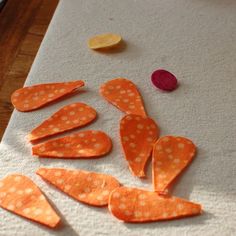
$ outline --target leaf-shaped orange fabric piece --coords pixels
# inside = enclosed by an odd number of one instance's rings
[[[42,177],[43,179],[75,199],[84,203],[95,206],[106,206],[108,203],[108,199],[111,191],[120,186],[119,182],[112,176],[100,173],[90,172],[82,170],[72,170],[57,168],[39,168],[36,173]]]
[[[139,116],[139,115],[130,114],[123,117],[120,123],[120,136],[122,145],[126,160],[128,161],[131,172],[136,176],[140,177],[144,177],[145,175],[144,171],[145,165],[149,157],[150,157],[153,146],[157,139],[159,135],[159,130],[155,122],[151,118]]]
[[[201,205],[182,199],[174,197],[166,197],[158,195],[157,193],[135,188],[120,187],[115,189],[111,194],[109,200],[109,204],[108,206],[111,213],[117,218],[123,221],[128,222],[146,222],[164,220],[169,220],[174,219],[201,214]]]
[[[64,96],[73,92],[77,89],[83,86],[84,86],[84,82],[80,80],[76,81],[75,81],[60,83],[56,83],[40,84],[22,88],[17,90],[13,93],[11,97],[11,101],[14,106],[17,110],[25,112],[28,111],[35,110],[43,106]]]
[[[45,225],[52,228],[56,227],[60,223],[60,218],[55,212],[48,202],[43,194],[40,190],[28,177],[22,175],[14,174],[6,177],[2,180],[0,180],[0,206],[3,208],[16,214],[31,220]]]
[[[35,141],[40,139],[46,137],[63,132],[69,130],[83,126],[89,123],[96,118],[96,111],[91,107],[83,103],[74,103],[69,105],[65,106],[55,113],[48,119],[44,121],[44,122],[34,129],[31,132],[28,137],[30,141]]]
[[[111,140],[108,135],[101,131],[91,130],[79,132],[62,138],[55,139],[36,145],[32,147],[32,151],[33,155],[37,155],[41,157],[67,158],[89,158],[101,156],[107,154],[111,149],[112,145]]]
[[[154,190],[160,193],[165,193],[168,187],[172,182],[186,167],[190,163],[194,156],[196,151],[196,148],[192,141],[186,138],[182,137],[169,136],[165,136],[160,138],[155,144],[153,150],[153,159],[152,163],[153,167],[152,168],[153,178]]]
[[[109,81],[103,84],[100,88],[100,94],[107,100],[122,111],[128,114],[135,114],[143,116],[146,116],[146,114],[142,100],[141,96],[135,84],[129,80],[128,80],[124,78],[118,78]]]

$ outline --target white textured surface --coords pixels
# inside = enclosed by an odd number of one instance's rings
[[[0,177],[13,172],[19,172],[30,176],[42,189],[62,214],[65,225],[60,231],[52,231],[0,209],[0,236],[25,235],[79,235],[83,236],[102,235],[234,235],[236,218],[236,97],[236,0],[161,0],[145,1],[109,0],[91,1],[63,0],[59,5],[27,80],[26,84],[81,79],[87,83],[86,92],[69,98],[40,110],[29,113],[14,112],[1,144]],[[197,157],[176,185],[173,194],[201,203],[206,211],[202,216],[175,221],[144,224],[125,224],[118,221],[109,214],[106,208],[93,208],[76,202],[43,182],[34,172],[40,166],[53,166],[85,169],[113,174],[125,185],[140,186],[152,189],[151,179],[141,181],[131,176],[121,152],[118,136],[118,121],[122,117],[122,113],[102,99],[97,92],[101,83],[118,76],[127,77],[137,84],[143,96],[149,115],[159,123],[162,135],[168,134],[181,135],[191,138],[199,148]],[[64,105],[77,101],[85,102],[97,109],[100,117],[96,122],[84,128],[100,128],[105,131],[112,137],[114,146],[112,153],[107,157],[95,160],[65,160],[39,159],[30,155],[30,144],[26,142],[25,136],[37,124]],[[87,38],[102,32],[111,32],[120,33],[127,42],[127,47],[122,53],[112,54],[100,54],[89,50],[86,45]],[[156,91],[150,83],[150,73],[157,68],[165,68],[176,74],[181,86],[175,91],[168,94]],[[149,164],[149,177],[151,168]]]

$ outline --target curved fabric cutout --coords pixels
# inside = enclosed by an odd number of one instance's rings
[[[60,83],[56,83],[40,84],[22,88],[17,90],[13,93],[11,97],[11,101],[14,107],[18,110],[24,112],[35,110],[44,106],[49,103],[62,97],[73,92],[77,89],[83,86],[84,86],[84,82],[80,80],[76,81],[75,81]]]
[[[22,175],[14,174],[6,177],[0,181],[0,206],[5,209],[23,217],[42,224],[52,228],[54,228],[58,225],[60,221],[60,217],[57,215],[40,190],[28,177]]]
[[[127,222],[131,222],[135,223],[157,221],[164,220],[168,220],[191,216],[201,214],[202,210],[200,205],[196,203],[190,202],[180,198],[172,197],[166,197],[158,195],[157,193],[135,188],[120,187],[115,189],[111,194],[109,200],[109,204],[108,206],[110,211],[114,216],[120,220]]]
[[[83,103],[75,103],[65,106],[59,110],[33,130],[31,132],[28,136],[29,141],[34,141],[53,135],[57,134],[83,126],[93,121],[96,117],[96,111],[91,107]]]
[[[61,138],[55,139],[36,145],[32,147],[32,151],[33,155],[37,155],[41,157],[65,158],[90,158],[102,156],[106,154],[111,150],[112,144],[111,140],[108,135],[101,131],[89,130],[80,132]]]
[[[183,137],[166,136],[160,138],[155,144],[153,150],[153,157],[152,166],[153,180],[154,190],[161,193],[165,193],[169,186],[182,171],[189,165],[193,158],[196,152],[196,147],[191,140]]]
[[[120,43],[122,39],[120,35],[111,33],[105,33],[107,34],[103,34],[97,35],[89,39],[88,44],[89,48],[94,50],[107,49],[112,48],[116,46]]]
[[[146,163],[150,156],[152,151],[153,146],[157,139],[159,135],[159,130],[155,122],[150,118],[137,115],[130,114],[123,117],[120,123],[120,136],[121,142],[125,156],[125,157],[129,164],[130,171],[136,176],[140,177],[144,177],[145,175],[144,171]]]
[[[111,192],[116,188],[120,186],[119,182],[112,176],[100,173],[90,172],[82,170],[73,170],[58,168],[39,168],[36,173],[43,178],[43,179],[56,187],[73,198],[79,201],[90,205],[97,206],[106,206],[108,203],[108,199]]]
[[[119,109],[124,112],[128,114],[134,114],[143,116],[147,116],[144,107],[141,96],[135,84],[129,80],[124,78],[118,78],[109,81],[103,84],[100,88],[100,94],[107,100]]]

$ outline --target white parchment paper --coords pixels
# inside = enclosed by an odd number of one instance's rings
[[[236,1],[232,0],[119,0],[91,0],[87,1],[77,0],[61,0],[27,79],[26,85],[48,82],[68,81],[80,79],[86,82],[84,92],[34,112],[24,113],[14,111],[0,147],[0,178],[12,173],[22,173],[32,178],[44,192],[60,213],[63,219],[64,227],[57,231],[51,230],[23,219],[0,208],[0,236],[27,235],[31,236],[58,235],[79,235],[83,236],[102,235],[169,235],[234,235],[236,230],[236,120]],[[198,148],[198,155],[191,165],[177,183],[172,194],[203,204],[205,213],[201,216],[180,220],[143,224],[125,224],[112,217],[106,208],[93,208],[77,202],[53,188],[36,176],[35,172],[40,166],[78,168],[107,173],[117,177],[124,185],[143,187],[152,190],[151,175],[151,166],[147,167],[149,179],[141,180],[132,176],[123,157],[118,135],[119,121],[123,114],[99,96],[98,90],[101,83],[116,77],[125,77],[136,83],[143,97],[148,114],[157,121],[161,129],[161,135],[169,134],[186,136],[194,141]],[[113,143],[113,151],[105,158],[90,160],[39,159],[31,155],[31,145],[26,140],[27,133],[42,121],[63,106],[77,101],[84,102],[96,108],[100,119],[83,129],[101,129],[111,136]],[[121,52],[105,54],[97,53],[87,48],[87,38],[103,32],[112,32],[121,34],[126,42],[126,46]],[[164,68],[175,74],[179,81],[179,88],[171,93],[163,93],[155,89],[150,82],[150,74],[157,68]]]

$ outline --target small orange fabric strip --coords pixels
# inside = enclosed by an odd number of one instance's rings
[[[30,141],[34,141],[53,135],[60,133],[83,126],[89,123],[95,119],[96,117],[96,111],[91,107],[83,103],[75,103],[65,106],[55,113],[41,124],[39,126],[32,130],[28,137]]]
[[[135,188],[120,187],[115,189],[111,194],[109,200],[109,204],[108,206],[110,211],[114,216],[120,220],[127,222],[147,222],[163,220],[168,220],[191,216],[201,214],[202,210],[201,205],[182,199],[174,197],[166,197],[158,195],[157,193]]]
[[[60,218],[55,212],[48,202],[45,197],[40,190],[28,177],[22,175],[14,174],[6,177],[2,180],[0,180],[0,206],[5,209],[23,217],[42,224],[52,228],[56,227],[60,223]]]
[[[75,81],[60,83],[56,83],[40,84],[22,88],[17,90],[13,93],[11,97],[11,101],[14,106],[17,110],[25,112],[28,111],[35,110],[43,106],[64,96],[73,92],[77,89],[83,86],[84,86],[84,82],[80,80],[76,81]]]
[[[124,116],[120,122],[120,137],[125,157],[129,164],[129,167],[134,176],[143,177],[146,175],[144,174],[145,165],[151,154],[153,146],[157,139],[159,135],[159,131],[158,127],[154,121],[150,118],[132,114]]]
[[[55,139],[36,145],[32,147],[32,151],[33,155],[36,155],[42,157],[67,158],[90,158],[102,156],[106,154],[111,150],[112,144],[111,140],[108,135],[101,131],[93,130],[88,130],[80,132],[61,138]]]
[[[160,193],[165,193],[169,186],[173,181],[187,166],[192,160],[196,152],[196,148],[192,141],[186,138],[182,137],[169,136],[165,136],[160,138],[155,144],[153,150],[153,159],[152,164],[153,180],[154,190]]]
[[[48,182],[75,199],[84,203],[95,206],[106,206],[108,203],[108,199],[111,191],[120,186],[119,182],[112,176],[100,173],[90,172],[82,170],[73,170],[58,168],[39,168],[36,173],[41,176],[44,180]]]
[[[118,78],[109,81],[103,84],[100,88],[100,94],[107,100],[122,111],[128,114],[135,114],[143,116],[147,116],[144,107],[141,96],[135,84],[129,80],[124,78]]]

